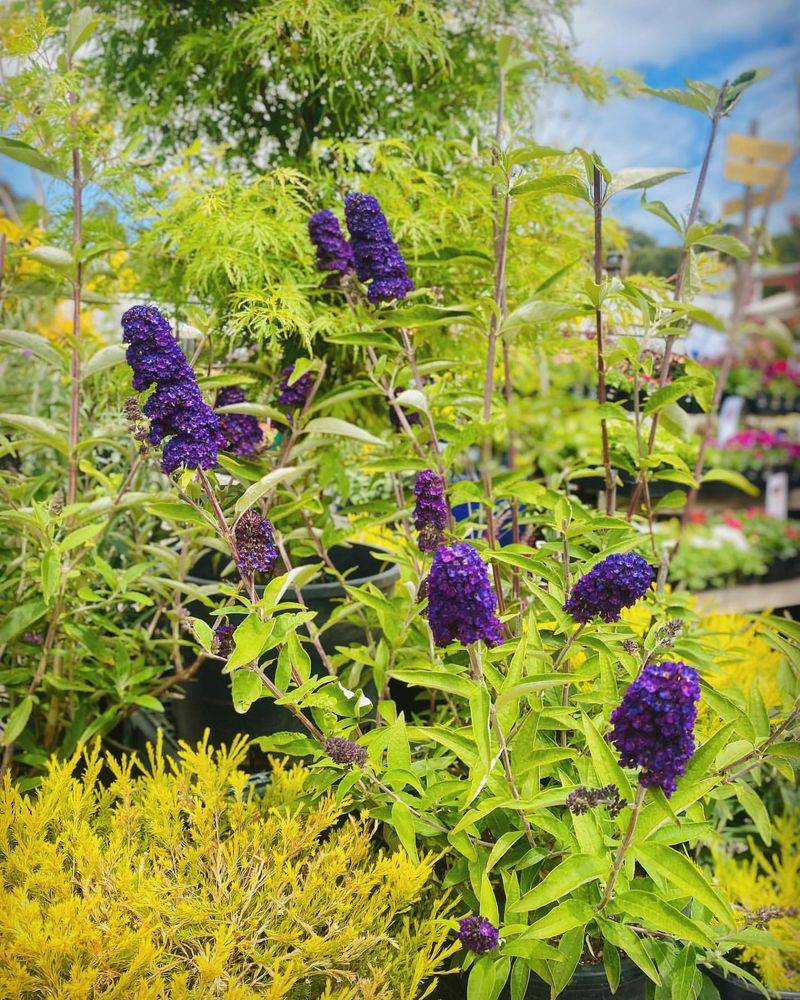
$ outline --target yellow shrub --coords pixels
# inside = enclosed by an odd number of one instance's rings
[[[722,855],[715,856],[715,876],[721,890],[737,906],[741,924],[758,926],[759,909],[776,907],[792,913],[768,921],[764,926],[781,944],[784,950],[774,947],[753,945],[742,948],[741,957],[744,962],[752,965],[766,986],[773,990],[800,990],[800,871],[800,854],[797,849],[800,838],[800,814],[775,818],[773,826],[777,850],[768,856],[751,839],[749,843],[751,858],[743,861]]]
[[[717,650],[714,658],[716,671],[707,678],[719,690],[735,687],[747,694],[755,681],[768,711],[781,707],[781,698],[778,683],[778,672],[783,656],[780,651],[772,647],[762,635],[760,623],[742,614],[713,614],[702,617],[702,625],[707,641],[712,641]]]
[[[241,765],[247,743],[237,740],[230,749],[184,748],[178,766],[155,752],[140,774],[134,760],[106,761],[114,776],[106,788],[97,780],[103,763],[97,752],[68,762],[55,761],[35,794],[24,796],[6,779],[0,791],[0,996],[7,998],[57,996],[64,998],[176,998],[380,1000],[423,997],[447,953],[445,907],[426,890],[433,862],[429,855],[414,863],[403,851],[390,854],[374,850],[370,823],[352,817],[329,796],[305,811],[296,805],[308,772],[277,764],[263,798],[250,793]]]

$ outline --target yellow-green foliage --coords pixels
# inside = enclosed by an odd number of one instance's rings
[[[133,760],[107,763],[115,775],[107,788],[97,781],[103,762],[96,752],[80,760],[53,763],[39,790],[26,797],[6,779],[0,790],[0,990],[2,998],[178,998],[374,1000],[424,997],[446,953],[444,907],[426,891],[433,861],[429,856],[414,862],[401,850],[391,854],[374,849],[371,824],[351,817],[329,796],[306,810],[297,805],[308,773],[277,764],[264,798],[250,794],[240,765],[247,745],[238,740],[230,749],[184,748],[179,767],[156,752],[142,772]]]
[[[775,853],[767,855],[751,839],[750,844],[751,859],[743,861],[720,855],[715,858],[716,879],[725,895],[738,906],[742,924],[751,922],[753,913],[764,907],[779,907],[783,910],[793,909],[796,914],[769,921],[766,929],[782,944],[783,948],[750,945],[742,949],[742,959],[753,966],[765,985],[773,990],[800,990],[800,915],[796,912],[800,907],[800,814],[774,819]]]

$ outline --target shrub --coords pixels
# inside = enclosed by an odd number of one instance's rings
[[[134,758],[104,761],[113,776],[106,788],[100,781],[104,762],[97,750],[64,762],[53,760],[39,790],[26,797],[7,779],[0,790],[0,869],[2,873],[0,992],[2,996],[140,997],[313,998],[413,998],[426,995],[424,984],[440,967],[446,933],[445,904],[426,898],[433,856],[411,860],[405,852],[374,851],[372,823],[344,815],[346,806],[327,795],[305,810],[300,806],[307,770],[277,763],[264,796],[254,794],[241,767],[247,743],[238,740],[228,749],[182,747],[180,762],[166,761],[158,747],[145,768]]]

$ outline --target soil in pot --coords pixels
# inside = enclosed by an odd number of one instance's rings
[[[206,727],[210,730],[212,744],[228,743],[238,733],[260,736],[282,731],[297,731],[300,727],[292,715],[270,698],[258,699],[245,714],[236,713],[232,702],[229,676],[222,673],[220,662],[210,661],[203,664],[194,678],[181,687],[183,697],[170,705],[178,737],[192,744],[200,740]],[[346,576],[349,585],[358,586],[372,583],[384,593],[389,594],[399,577],[397,566],[388,566],[373,554],[374,548],[359,544],[332,547],[329,554],[338,571]],[[323,579],[306,584],[300,591],[309,610],[316,612],[315,624],[322,626],[347,595],[337,579]],[[335,624],[321,636],[321,643],[327,654],[334,654],[336,647],[365,640],[363,631],[357,624],[348,621]],[[205,586],[218,580],[213,557],[207,553],[196,564],[189,578],[192,583]],[[216,620],[210,613],[212,609],[194,601],[187,608],[188,613],[213,625]],[[311,658],[311,670],[318,675],[323,674],[325,669],[316,650],[309,644],[306,648]],[[256,770],[263,768],[264,758],[260,750],[255,750],[249,765]],[[258,595],[263,594],[263,587],[257,586]],[[401,701],[405,690],[397,694]]]
[[[624,958],[621,962],[620,982],[616,993],[612,994],[603,965],[579,965],[572,980],[559,996],[559,1000],[646,1000],[646,975],[633,963]],[[468,974],[455,974],[441,978],[433,997],[439,1000],[466,1000]],[[549,985],[532,973],[523,1000],[550,1000],[551,990]],[[508,984],[500,994],[499,1000],[510,1000],[510,989]]]
[[[763,998],[764,994],[758,989],[745,980],[728,976],[715,969],[703,969],[704,973],[710,978],[719,992],[720,1000],[755,1000],[755,998]],[[781,991],[772,995],[780,1000],[800,1000],[800,991]]]

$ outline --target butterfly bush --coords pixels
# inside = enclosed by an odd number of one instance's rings
[[[329,737],[324,744],[324,750],[332,761],[348,768],[355,766],[363,767],[367,760],[367,750],[352,740],[340,737]]]
[[[352,273],[355,269],[355,264],[352,247],[343,235],[338,218],[330,210],[321,210],[310,217],[308,224],[309,236],[316,250],[316,265],[319,271],[334,271],[344,274]]]
[[[415,287],[408,275],[406,263],[391,235],[388,223],[377,199],[372,195],[348,194],[345,201],[345,216],[351,239],[356,272],[360,281],[369,283],[367,298],[372,303],[402,299]]]
[[[263,433],[256,417],[250,414],[222,413],[218,415],[221,431],[226,443],[225,450],[239,456],[249,456],[257,452],[263,441]],[[233,405],[245,402],[245,392],[240,386],[223,387],[217,395],[216,408]]]
[[[441,542],[448,518],[448,507],[444,492],[444,485],[440,476],[430,470],[422,470],[417,475],[414,486],[414,492],[416,501],[413,513],[414,524],[419,534],[418,542],[420,550],[424,552],[433,552]]]
[[[667,797],[675,792],[677,779],[684,774],[685,766],[695,749],[694,728],[700,694],[699,678],[696,670],[682,662],[664,662],[660,664],[649,663],[627,689],[621,703],[611,715],[612,730],[609,738],[619,751],[622,765],[641,768],[639,782],[646,787],[660,787]]]
[[[635,553],[609,555],[576,582],[569,597],[564,605],[564,610],[578,622],[584,624],[596,616],[607,622],[619,621],[622,610],[633,605],[645,594],[653,580],[653,570],[643,557]]]
[[[238,562],[241,568],[250,573],[270,573],[279,556],[274,541],[274,530],[271,521],[252,509],[245,512],[237,522],[234,531],[235,542],[238,555]]]
[[[279,394],[278,403],[285,411],[290,413],[303,408],[313,387],[314,377],[311,372],[306,372],[294,381],[289,382],[296,366],[292,364],[284,368]]]
[[[489,952],[499,945],[499,932],[489,920],[480,916],[470,916],[460,919],[458,937],[462,945],[468,950],[480,955]]]
[[[154,306],[140,305],[128,309],[122,317],[123,341],[127,344],[126,359],[133,372],[132,385],[139,392],[156,385],[141,410],[150,422],[149,442],[154,445],[163,444],[161,468],[167,475],[180,467],[207,469],[214,467],[224,442],[218,418],[202,398],[195,374],[182,352],[165,317]]]
[[[440,648],[456,640],[466,645],[481,641],[492,647],[503,642],[502,627],[496,614],[497,598],[490,581],[488,568],[476,550],[466,543],[458,542],[451,545],[438,547],[434,554],[431,570],[427,579],[428,619],[435,643]]]

